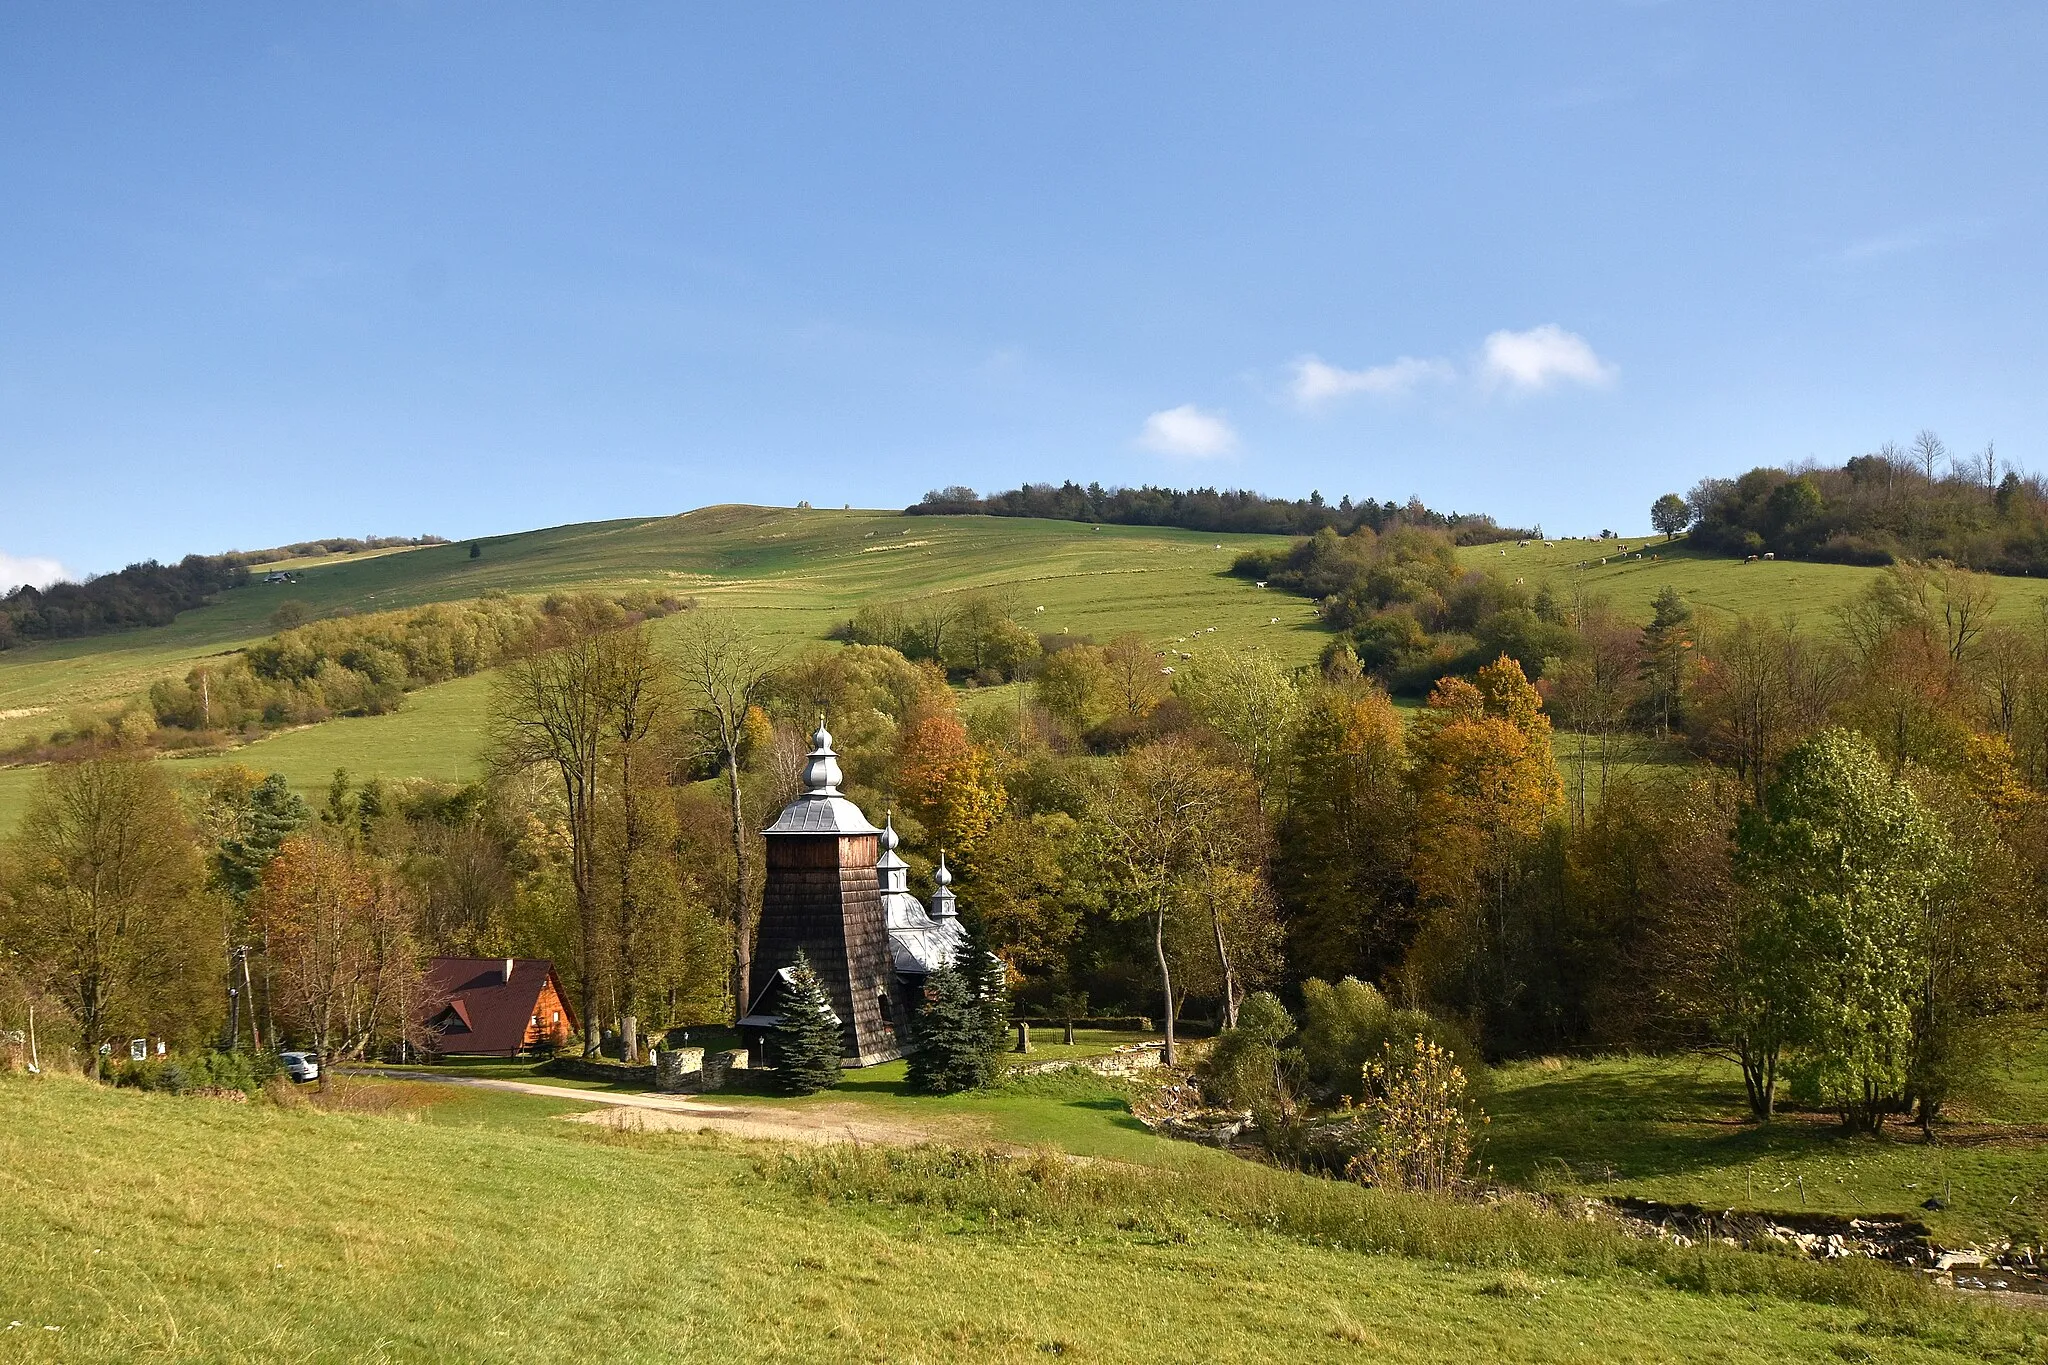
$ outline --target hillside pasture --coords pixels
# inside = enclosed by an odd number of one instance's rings
[[[1614,1263],[1504,1269],[1486,1256],[1367,1253],[1208,1215],[1199,1186],[1112,1165],[1076,1170],[1074,1181],[1144,1194],[1113,1217],[1084,1204],[1025,1217],[1004,1173],[979,1207],[973,1159],[916,1155],[893,1174],[878,1154],[848,1147],[807,1156],[769,1145],[558,1122],[576,1103],[399,1084],[351,1097],[345,1113],[101,1090],[78,1080],[0,1078],[0,1237],[15,1255],[0,1292],[5,1351],[14,1359],[561,1360],[603,1344],[607,1359],[703,1361],[1317,1359],[1738,1362],[1833,1357],[1919,1363],[2015,1355],[2023,1333],[1999,1317],[1905,1302],[1878,1311],[1770,1293],[1696,1293]],[[1246,1167],[1247,1178],[1320,1198],[1314,1182]],[[1363,1192],[1332,1190],[1342,1204],[1372,1202]]]
[[[1791,617],[1817,628],[1829,628],[1828,614],[1864,588],[1882,569],[1787,560],[1749,562],[1695,551],[1682,539],[1668,543],[1658,536],[1615,540],[1571,539],[1466,547],[1459,552],[1463,565],[1522,579],[1531,590],[1547,583],[1561,602],[1604,598],[1615,611],[1629,619],[1648,620],[1654,598],[1668,585],[1710,618],[1760,614],[1775,619]],[[1999,597],[1995,618],[2020,623],[2038,623],[2048,599],[2048,580],[2000,576],[1991,580]],[[1643,556],[1639,559],[1619,553],[1622,546]]]
[[[891,512],[715,507],[674,517],[586,524],[482,540],[482,557],[471,560],[467,543],[273,565],[301,573],[294,585],[251,584],[164,627],[0,653],[0,710],[20,713],[0,722],[0,745],[46,733],[72,712],[136,696],[158,677],[181,675],[202,658],[231,651],[269,634],[268,617],[286,599],[304,602],[313,614],[388,610],[475,597],[485,592],[660,591],[743,612],[754,629],[789,652],[817,642],[864,603],[982,590],[1002,594],[1030,629],[1104,639],[1133,630],[1160,644],[1180,636],[1194,655],[1258,645],[1290,664],[1314,660],[1324,640],[1311,603],[1229,577],[1228,565],[1244,548],[1273,538],[983,517],[909,517]],[[269,737],[233,756],[316,792],[338,766],[362,776],[458,778],[474,774],[489,686],[481,679],[465,679],[412,693],[393,715],[343,720]],[[24,783],[18,770],[0,770],[0,828],[12,825]],[[182,769],[218,760],[215,756],[172,760]],[[673,616],[656,624],[657,637],[679,628]]]

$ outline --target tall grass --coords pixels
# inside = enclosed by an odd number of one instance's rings
[[[1690,1246],[1633,1237],[1604,1221],[1569,1217],[1527,1200],[1485,1205],[1382,1191],[1252,1165],[1193,1177],[1103,1163],[1082,1163],[1047,1149],[1024,1155],[927,1147],[896,1149],[851,1146],[784,1150],[756,1158],[762,1179],[821,1199],[929,1208],[987,1230],[1032,1228],[1130,1232],[1181,1242],[1205,1223],[1271,1234],[1323,1248],[1421,1258],[1453,1266],[1591,1277],[1644,1275],[1672,1288],[1706,1294],[1760,1296],[1860,1309],[1882,1330],[1916,1336],[1964,1337],[1976,1348],[2015,1338],[2016,1321],[1944,1299],[1936,1290],[1891,1267],[1865,1260],[1824,1263],[1721,1246]]]

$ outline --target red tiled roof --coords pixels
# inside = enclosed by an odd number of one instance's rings
[[[542,988],[554,975],[551,959],[513,959],[508,980],[505,958],[432,958],[427,971],[427,990],[421,1018],[440,1033],[435,1049],[442,1052],[516,1054],[525,1046],[528,1027],[537,1012]],[[557,980],[554,989],[571,1031],[576,1027],[573,1011]]]

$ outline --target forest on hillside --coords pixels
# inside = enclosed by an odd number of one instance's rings
[[[416,537],[331,538],[253,551],[233,551],[217,555],[188,555],[170,566],[151,560],[134,563],[114,573],[91,576],[81,582],[59,581],[40,588],[23,583],[0,597],[0,651],[22,642],[97,635],[139,627],[168,625],[180,613],[205,604],[218,593],[247,583],[251,567],[297,557],[447,542],[431,535]]]
[[[1490,515],[1467,513],[1438,513],[1414,498],[1403,504],[1366,499],[1355,503],[1349,495],[1330,505],[1318,490],[1305,499],[1272,498],[1247,490],[1106,487],[1096,482],[1083,487],[1070,481],[1061,484],[1035,483],[984,497],[962,485],[931,491],[904,511],[911,516],[967,514],[1051,519],[1104,524],[1172,527],[1199,531],[1307,535],[1329,528],[1343,535],[1364,526],[1376,531],[1395,526],[1420,526],[1446,531],[1457,544],[1478,544],[1527,537],[1533,532],[1499,526]]]
[[[1690,527],[1690,544],[1712,552],[1740,556],[1759,554],[1850,564],[1881,565],[1904,560],[1943,560],[1972,569],[1999,574],[2038,575],[2048,571],[2048,480],[2001,465],[1992,447],[1973,455],[1951,452],[1935,433],[1923,430],[1906,449],[1891,443],[1839,466],[1757,467],[1735,479],[1709,478],[1698,483],[1679,508],[1676,494],[1659,501],[1674,513],[1673,525]]]

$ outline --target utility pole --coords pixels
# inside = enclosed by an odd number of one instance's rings
[[[264,1049],[263,1035],[255,1009],[255,996],[248,963],[248,946],[237,946],[236,957],[241,967],[243,982],[243,994],[249,1001],[251,1020],[252,1045],[259,1052]]]
[[[230,1035],[229,1052],[236,1052],[239,1047],[239,1028],[240,990],[231,985],[229,989],[230,1005]]]

